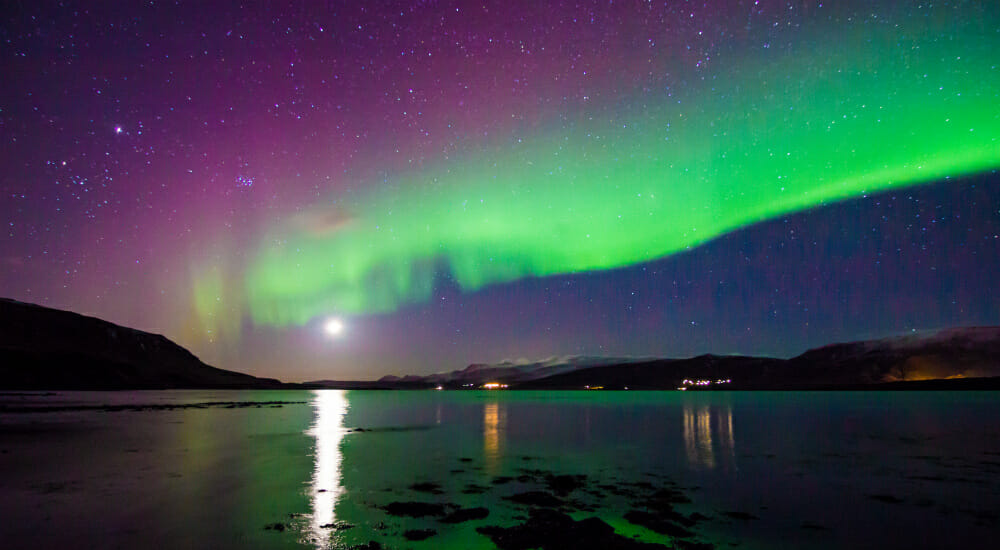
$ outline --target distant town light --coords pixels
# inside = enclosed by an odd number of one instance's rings
[[[684,379],[682,382],[682,386],[677,388],[680,390],[686,390],[688,386],[709,386],[713,384],[719,385],[723,384],[727,384],[731,383],[731,379],[718,379],[714,380],[706,379],[699,379],[695,380],[689,379]]]

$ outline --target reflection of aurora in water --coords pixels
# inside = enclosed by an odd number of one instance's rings
[[[312,517],[310,528],[319,548],[326,548],[330,530],[322,526],[334,523],[336,502],[341,492],[340,474],[341,460],[340,445],[344,435],[343,418],[348,409],[348,403],[342,390],[319,390],[314,392],[313,407],[315,411],[315,420],[311,428],[307,433],[315,438],[314,470],[311,486]]]
[[[714,406],[685,403],[683,410],[683,437],[687,459],[690,467],[697,469],[713,469],[720,465],[728,468],[734,465],[735,447],[731,407],[727,405]]]

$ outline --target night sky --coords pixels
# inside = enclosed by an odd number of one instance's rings
[[[358,379],[459,369],[470,363],[570,355],[687,356],[710,352],[790,356],[829,342],[881,337],[948,326],[1000,324],[1000,11],[994,2],[795,1],[643,2],[58,2],[13,0],[0,7],[0,222],[0,296],[71,310],[166,335],[214,366],[287,380]]]

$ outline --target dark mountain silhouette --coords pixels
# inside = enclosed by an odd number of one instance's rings
[[[209,388],[266,388],[283,386],[278,380],[260,378],[208,366],[187,350],[163,336],[120,326],[103,320],[74,313],[0,298],[0,389],[61,389],[70,390]]]
[[[518,388],[556,389],[592,387],[642,389],[674,389],[683,385],[684,380],[708,380],[714,382],[705,386],[690,385],[689,389],[822,389],[881,387],[887,389],[987,386],[994,383],[982,379],[1000,376],[1000,327],[965,327],[870,341],[834,344],[811,350],[790,359],[758,357],[705,355],[687,359],[663,359],[627,364],[612,364],[584,369],[518,384]],[[974,379],[978,381],[963,383],[958,381],[935,385],[925,382],[946,379]],[[715,384],[716,380],[730,380],[724,384]]]
[[[449,388],[476,387],[489,382],[497,382],[510,384],[543,378],[588,367],[606,365],[610,363],[624,364],[638,359],[569,355],[551,357],[537,361],[520,360],[516,361],[507,360],[491,364],[472,364],[463,369],[427,375],[384,376],[376,381],[355,381],[321,380],[306,382],[307,386],[346,389],[422,389],[440,386]]]
[[[998,389],[1000,378],[1000,327],[966,327],[910,334],[905,336],[858,342],[833,344],[811,350],[791,359],[763,357],[704,355],[685,359],[565,357],[533,362],[503,362],[495,364],[474,364],[461,370],[429,375],[387,376],[372,382],[317,381],[309,384],[320,387],[396,389],[417,389],[441,386],[450,389],[480,387],[487,382],[503,383],[514,389],[584,389],[588,388],[650,390],[676,389],[683,386],[691,390],[720,389],[975,389]],[[684,384],[685,380],[693,381],[706,380],[711,384]]]
[[[539,361],[513,361],[507,360],[493,364],[472,364],[464,369],[424,376],[415,376],[411,375],[402,377],[389,376],[381,377],[380,382],[395,382],[399,381],[462,385],[467,384],[481,384],[489,382],[513,383],[539,379],[585,368],[610,364],[625,364],[637,361],[639,359],[570,355],[572,356],[555,356]]]
[[[790,359],[762,357],[705,355],[683,359],[654,359],[565,356],[533,362],[524,361],[469,365],[466,369],[424,376],[387,376],[377,381],[357,382],[320,381],[308,383],[308,387],[341,387],[351,389],[415,389],[442,386],[448,388],[478,387],[487,382],[500,382],[516,389],[674,389],[685,386],[691,389],[1000,389],[1000,368],[1000,327],[963,327],[868,341],[833,344],[810,350]],[[207,366],[190,352],[161,335],[135,330],[92,317],[0,298],[0,389],[98,389],[261,388],[301,387]],[[683,381],[709,380],[707,385],[687,384]]]

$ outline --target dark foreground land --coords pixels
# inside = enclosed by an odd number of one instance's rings
[[[163,336],[116,325],[100,319],[6,299],[0,299],[0,388],[11,390],[101,390],[134,389],[262,389],[287,387],[277,380],[261,378],[208,366],[189,351]]]

